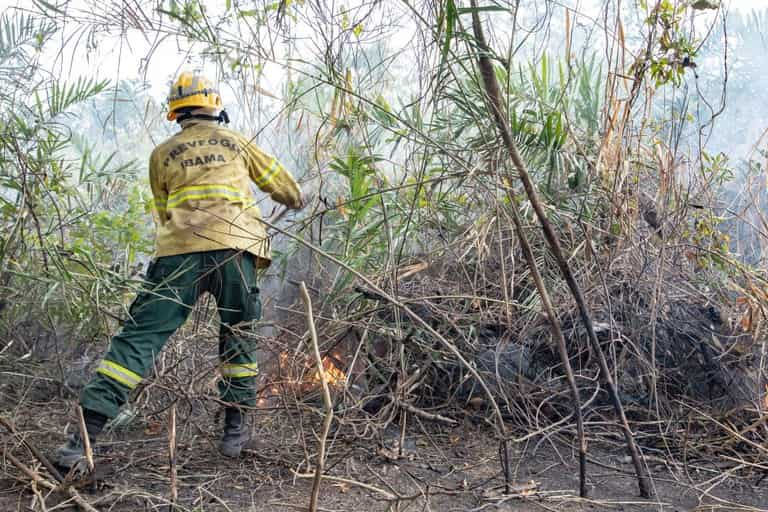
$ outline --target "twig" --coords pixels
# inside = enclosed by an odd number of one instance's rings
[[[490,49],[484,36],[477,8],[477,0],[471,0],[474,36],[479,48],[478,63],[495,122],[524,187],[527,196],[540,223],[546,240],[576,303],[593,349],[597,353],[600,370],[617,414],[637,475],[640,495],[646,498],[651,497],[650,479],[647,474],[617,391],[604,353],[597,338],[592,320],[584,299],[583,294],[563,253],[558,239],[550,223],[539,198],[535,186],[513,139],[503,110],[498,83],[489,55]],[[585,491],[583,480],[581,492]],[[581,471],[585,470],[582,464]]]
[[[169,512],[174,509],[178,499],[177,473],[176,454],[176,404],[174,403],[170,406],[169,415],[169,460],[170,482],[170,497]]]
[[[268,503],[268,505],[284,507],[296,509],[303,511],[307,510],[304,505],[300,505],[277,501],[273,501]],[[335,509],[328,509],[319,507],[317,512],[339,512]]]
[[[33,480],[31,483],[31,489],[35,497],[32,502],[32,505],[29,507],[35,509],[35,503],[39,503],[40,508],[42,512],[50,512],[46,504],[45,499],[42,494],[38,487],[37,482]]]
[[[86,461],[87,461],[89,474],[93,473],[95,465],[94,464],[92,449],[84,417],[84,413],[82,407],[78,406],[77,410],[78,412],[79,428],[84,449]]]
[[[397,500],[399,497],[385,490],[363,482],[334,476],[324,475],[321,477],[326,480],[357,486],[380,494],[390,500]],[[292,471],[297,478],[315,478],[317,474],[304,474]]]
[[[407,409],[403,408],[401,411],[401,423],[400,436],[398,446],[398,456],[402,458],[404,451],[403,453],[405,442],[406,433],[407,425]]]
[[[215,501],[222,505],[227,512],[233,512],[232,510],[221,498],[214,494],[206,488],[201,486],[199,489],[206,493]]]
[[[396,400],[396,405],[410,412],[415,415],[423,418],[429,420],[442,422],[450,425],[454,425],[457,423],[456,420],[435,413],[431,413],[418,408],[411,404],[407,402],[400,400]]]
[[[322,432],[319,441],[319,445],[316,468],[313,484],[309,508],[309,512],[317,512],[319,490],[325,463],[326,440],[328,435],[333,417],[333,404],[319,347],[317,334],[312,309],[312,302],[305,284],[302,280],[300,284],[300,288],[305,307],[308,328],[310,332],[313,350],[317,365],[322,387],[325,410],[325,415]]]

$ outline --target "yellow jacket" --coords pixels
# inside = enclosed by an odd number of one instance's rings
[[[156,244],[156,257],[229,248],[244,250],[256,255],[259,267],[267,267],[271,261],[269,241],[251,190],[251,181],[270,195],[273,200],[293,208],[301,207],[301,193],[298,184],[276,159],[264,153],[253,143],[238,133],[220,126],[214,121],[196,121],[155,148],[151,154],[149,168],[157,231]]]

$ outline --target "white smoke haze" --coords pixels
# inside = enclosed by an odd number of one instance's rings
[[[41,58],[47,70],[64,79],[95,75],[119,86],[116,93],[79,112],[80,117],[66,120],[86,140],[99,140],[103,151],[115,150],[124,163],[135,159],[138,179],[146,179],[146,160],[152,147],[176,129],[164,120],[162,112],[168,85],[181,69],[200,69],[218,83],[234,128],[254,137],[256,143],[279,158],[300,180],[327,164],[327,160],[314,161],[312,151],[316,126],[284,114],[294,91],[309,87],[311,81],[302,72],[324,46],[323,36],[309,20],[297,19],[292,27],[293,44],[288,45],[277,34],[265,34],[262,43],[269,44],[273,57],[262,62],[258,70],[229,70],[219,59],[204,54],[204,46],[177,36],[151,37],[133,28],[120,35],[113,30],[87,30],[71,21],[61,32],[61,46],[48,48]],[[746,158],[759,156],[761,138],[768,127],[768,108],[764,92],[768,86],[768,68],[762,64],[768,48],[768,0],[724,2],[725,10],[717,15],[712,11],[696,12],[689,28],[694,40],[708,39],[698,54],[695,70],[688,70],[679,88],[665,87],[654,99],[658,113],[675,112],[683,122],[661,127],[658,140],[673,150],[682,170],[698,168],[700,148],[712,155],[726,154],[736,176],[725,184],[720,213],[740,210],[749,198],[743,194],[747,171]],[[544,55],[563,58],[567,9],[573,28],[572,55],[576,58],[596,57],[605,70],[606,45],[612,43],[601,30],[606,19],[614,15],[618,2],[573,1],[551,2],[521,1],[516,33],[512,39],[513,18],[496,15],[488,34],[496,48],[515,47],[515,62],[538,62]],[[418,27],[406,3],[385,2],[371,14],[364,27],[384,26],[376,42],[364,47],[368,57],[385,61],[377,86],[384,97],[397,108],[408,102],[411,94],[423,88],[421,73],[410,65],[421,50]],[[636,2],[621,2],[629,59],[641,49],[645,13]],[[109,3],[75,0],[61,4],[69,16],[86,18],[110,13]],[[263,283],[269,296],[278,296],[285,288],[285,276],[278,272]],[[392,153],[387,171],[395,178],[404,162],[397,152]],[[328,102],[330,98],[311,93],[302,100],[308,109]],[[206,3],[206,14],[214,20],[224,12],[224,3]],[[348,2],[349,18],[369,8],[367,2]],[[29,9],[24,1],[0,1],[0,9]],[[278,211],[262,197],[261,206],[267,216]],[[309,261],[294,261],[292,267],[309,268]],[[754,262],[760,257],[753,250],[743,256]],[[286,226],[301,218],[291,215],[280,224]],[[755,238],[754,231],[746,228],[743,237]],[[132,143],[129,147],[120,142],[130,135]],[[325,183],[327,194],[333,191],[333,183]]]
[[[275,59],[264,63],[254,85],[247,76],[228,79],[217,61],[203,55],[203,46],[175,37],[152,39],[136,30],[129,30],[121,36],[110,31],[85,33],[75,24],[61,32],[61,48],[49,47],[41,58],[50,72],[65,79],[88,75],[117,82],[138,81],[147,92],[147,100],[162,105],[168,85],[181,69],[199,69],[211,75],[219,84],[235,127],[256,136],[257,143],[279,154],[283,143],[279,114],[285,103],[287,85],[301,78],[290,68],[323,45],[321,38],[313,26],[299,22],[294,29],[299,42],[297,48],[290,49],[274,36],[269,42],[274,45]],[[707,140],[707,148],[712,152],[724,151],[735,158],[746,158],[766,127],[768,116],[762,99],[767,71],[761,60],[765,52],[764,23],[768,0],[733,0],[724,4],[728,19],[728,100],[726,108]],[[537,59],[546,51],[555,56],[562,55],[564,35],[564,17],[566,8],[570,11],[575,29],[572,55],[585,55],[593,52],[604,59],[606,39],[600,34],[605,8],[611,13],[616,3],[611,1],[589,1],[541,2],[530,0],[521,2],[516,39],[518,60]],[[696,14],[693,33],[700,39],[713,30],[697,61],[702,97],[714,107],[718,107],[724,78],[723,59],[724,49],[721,24],[709,10]],[[406,52],[386,71],[392,83],[407,88],[412,71],[407,65],[407,51],[414,51],[417,29],[406,8],[393,2],[388,8],[375,11],[371,26],[380,23],[383,16],[390,16],[384,56]],[[622,4],[629,52],[637,53],[643,10],[633,2]],[[88,14],[105,10],[102,2],[74,0],[65,3],[67,12]],[[501,48],[508,43],[512,21],[496,16],[492,36]],[[673,93],[678,99],[687,94],[695,96],[696,82],[689,72],[680,91]],[[16,0],[2,0],[0,9],[29,9],[28,3]],[[223,13],[224,3],[211,2],[206,5],[207,14],[213,18]],[[144,130],[165,135],[167,128],[153,123]],[[256,85],[263,95],[248,94],[244,89]],[[706,122],[708,108],[702,107],[700,122]],[[367,3],[348,2],[351,11]]]

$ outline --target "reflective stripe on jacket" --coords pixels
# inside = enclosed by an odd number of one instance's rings
[[[228,248],[244,250],[254,254],[260,267],[268,266],[271,260],[269,241],[251,190],[252,182],[278,202],[290,207],[299,207],[301,202],[300,189],[290,173],[273,157],[266,154],[245,137],[212,121],[200,121],[192,124],[156,147],[150,158],[149,169],[157,228],[156,257]]]

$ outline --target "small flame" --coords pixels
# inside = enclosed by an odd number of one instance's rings
[[[281,352],[278,357],[280,380],[272,380],[259,394],[256,405],[261,408],[266,408],[276,404],[281,394],[285,393],[302,395],[319,388],[322,381],[320,372],[312,359],[301,355],[299,361],[295,361],[288,352]],[[322,358],[323,369],[327,383],[334,388],[342,387],[346,379],[346,373],[335,364],[341,359],[337,356],[333,354]]]
[[[333,363],[330,358],[326,356],[322,360],[326,381],[326,382],[332,386],[339,386],[346,378],[346,374]],[[315,370],[311,376],[311,380],[315,382],[321,382],[321,376],[319,370]]]
[[[270,387],[262,389],[259,394],[256,404],[257,408],[267,408],[275,406],[276,403],[279,396],[279,388],[275,385],[271,385]]]

